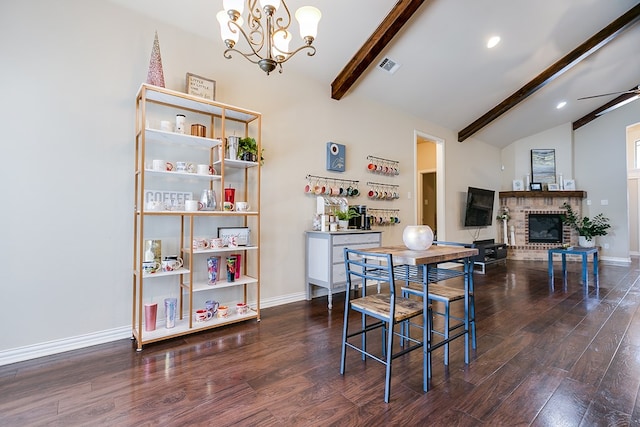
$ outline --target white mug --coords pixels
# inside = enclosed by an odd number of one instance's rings
[[[154,159],[152,162],[152,169],[155,171],[165,171],[167,170],[166,161],[164,160]]]
[[[211,166],[207,164],[198,164],[197,167],[197,173],[203,175],[210,175],[211,173]]]
[[[194,320],[197,322],[202,322],[207,321],[213,317],[213,313],[212,312],[205,309],[198,309],[194,315]]]
[[[197,211],[201,209],[202,205],[199,201],[195,200],[185,200],[185,210],[188,211],[192,212]]]
[[[173,132],[173,127],[170,121],[166,121],[164,120],[160,122],[161,128],[162,131],[169,132]]]
[[[247,211],[249,210],[249,206],[247,202],[241,201],[239,201],[235,203],[236,212],[237,211],[242,212]]]
[[[161,264],[156,261],[144,261],[142,264],[143,272],[149,274],[154,273],[159,270]]]
[[[165,259],[161,261],[162,269],[163,271],[167,272],[176,270],[183,266],[183,262],[182,258],[179,258],[175,259]]]
[[[162,202],[153,200],[146,203],[146,210],[149,211],[161,211],[165,210],[165,206]]]
[[[194,238],[192,242],[192,246],[194,250],[201,250],[209,248],[209,241],[205,238]]]

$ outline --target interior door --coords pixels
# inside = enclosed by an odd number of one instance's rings
[[[436,235],[437,229],[437,200],[436,177],[436,172],[427,172],[422,174],[422,201],[421,199],[422,207],[422,215],[421,224],[430,226]]]

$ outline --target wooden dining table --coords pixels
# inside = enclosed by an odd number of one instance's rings
[[[470,290],[473,290],[473,276],[474,266],[473,259],[479,252],[477,248],[458,245],[435,244],[424,250],[412,250],[403,245],[389,246],[383,246],[375,248],[368,248],[367,252],[386,254],[391,254],[395,270],[396,265],[406,267],[407,273],[405,277],[395,275],[396,279],[412,281],[421,283],[423,287],[423,295],[428,295],[429,282],[437,282],[439,273],[443,273],[443,278],[451,278],[446,272],[453,270],[439,267],[438,264],[450,262],[455,262],[462,265],[462,271],[457,275],[464,276],[465,290],[465,313],[469,313],[470,295]],[[430,353],[455,338],[464,335],[465,344],[465,363],[469,364],[469,316],[465,314],[464,330],[445,341],[441,341],[433,346],[431,342],[431,326],[429,316],[425,315],[428,311],[428,298],[423,298],[424,305],[423,310],[423,390],[428,392],[428,387],[430,375]],[[416,274],[409,274],[412,270]]]

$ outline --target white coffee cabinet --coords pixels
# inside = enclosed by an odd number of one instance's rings
[[[135,164],[134,177],[133,299],[132,336],[139,352],[145,344],[251,319],[260,320],[260,163],[225,158],[224,142],[228,136],[254,137],[261,153],[261,113],[216,102],[143,83],[137,94],[136,103]],[[145,244],[146,240],[161,240],[163,256],[180,256],[184,261],[184,267],[171,271],[143,272]],[[209,240],[218,236],[221,226],[226,230],[250,230],[248,245],[233,247],[218,247],[194,248],[193,240],[203,238]],[[214,300],[229,307],[228,315],[199,322],[194,317],[195,311],[204,307],[204,300]],[[216,210],[189,211],[181,204],[186,199],[199,200],[203,190],[214,190],[216,195]],[[153,160],[173,163],[180,162],[214,166],[214,174],[197,173],[195,168],[184,171],[153,169]],[[249,210],[242,212],[221,210],[225,188],[235,188],[235,201],[248,201]],[[177,297],[177,313],[175,327],[166,328],[164,298]],[[227,282],[226,259],[232,255],[240,257],[240,277]],[[219,279],[216,284],[208,284],[207,259],[211,257],[220,257]],[[144,305],[157,303],[157,319],[155,327],[145,325]],[[178,133],[166,127],[175,124],[177,114],[186,116],[185,134]],[[206,136],[191,136],[191,124],[206,125]],[[248,312],[239,314],[235,309],[238,303],[249,304]]]
[[[332,296],[335,291],[345,290],[346,278],[346,272],[344,262],[344,248],[363,249],[381,246],[381,231],[371,231],[354,230],[350,231],[327,232],[313,231],[306,231],[306,264],[305,262],[307,301],[313,297],[313,286],[322,287],[328,289],[328,308],[332,310]]]

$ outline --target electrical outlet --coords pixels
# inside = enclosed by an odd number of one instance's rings
[[[608,243],[604,243],[603,247],[605,248],[603,249],[609,249],[609,245]]]
[[[587,205],[591,206],[589,205],[591,205],[591,201],[589,198],[587,201]]]
[[[606,199],[604,199],[600,201],[601,205],[608,205],[608,200]]]

